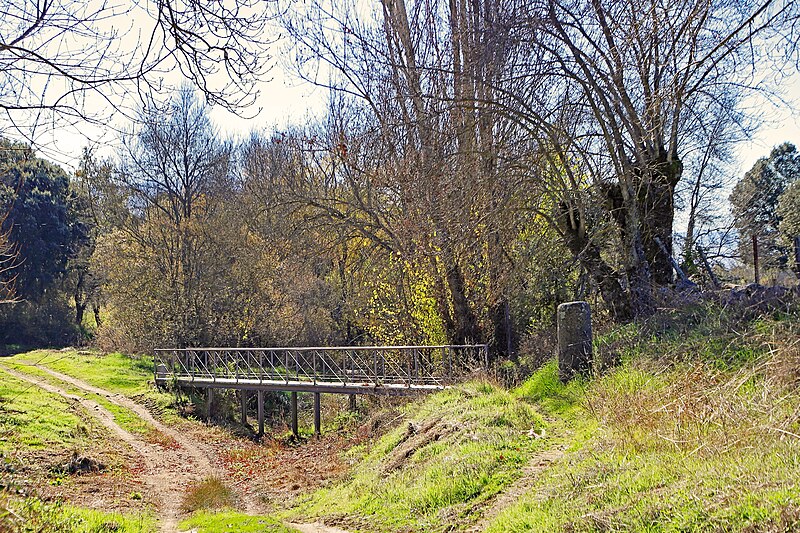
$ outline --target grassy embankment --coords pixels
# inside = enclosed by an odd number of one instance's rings
[[[290,516],[318,516],[327,521],[374,531],[446,531],[453,525],[467,527],[484,513],[490,518],[479,524],[491,532],[538,531],[787,531],[800,529],[800,325],[796,314],[754,319],[709,305],[681,311],[664,311],[647,324],[622,327],[597,338],[597,350],[620,359],[619,365],[592,380],[561,385],[553,361],[508,393],[483,384],[434,395],[424,403],[409,405],[406,415],[422,428],[432,425],[449,428],[440,438],[411,445],[404,425],[388,434],[362,455],[350,478],[312,495],[290,512]],[[527,460],[545,456],[559,458],[516,486],[509,486]],[[540,423],[534,409],[545,419],[545,438],[529,439],[527,429]],[[490,501],[493,495],[511,487],[512,501]]]
[[[346,478],[304,497],[278,518],[300,521],[319,518],[353,529],[372,531],[442,531],[478,523],[489,531],[713,530],[732,531],[788,531],[800,528],[800,326],[797,314],[759,318],[737,315],[713,306],[698,306],[682,311],[665,311],[647,324],[624,326],[597,338],[597,349],[618,356],[621,364],[592,380],[561,385],[552,361],[510,392],[493,385],[475,383],[427,397],[404,407],[395,429],[369,444],[341,451],[354,465]],[[279,527],[272,518],[199,511],[181,525],[187,528],[203,524],[208,532],[234,525],[242,530]],[[552,462],[532,471],[521,468],[548,454]],[[79,376],[89,381],[90,368]],[[100,370],[95,380],[108,379]]]
[[[521,469],[545,441],[537,438],[544,423],[531,404],[520,401],[511,393],[489,383],[472,383],[432,395],[422,401],[408,404],[403,410],[403,422],[372,445],[356,447],[345,452],[356,464],[349,478],[329,488],[325,488],[307,498],[287,515],[296,519],[310,517],[331,517],[349,527],[379,531],[410,528],[427,531],[445,528],[448,524],[472,522],[473,511],[498,493],[518,476]]]
[[[663,314],[644,327],[631,325],[599,340],[599,346],[612,345],[623,360],[621,366],[590,382],[565,388],[555,378],[555,366],[545,367],[517,391],[521,396],[539,404],[573,430],[568,454],[539,478],[531,490],[499,516],[487,531],[710,531],[790,531],[800,529],[800,325],[797,314],[751,319],[717,307],[700,307]]]

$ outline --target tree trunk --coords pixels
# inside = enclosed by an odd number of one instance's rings
[[[76,325],[80,326],[82,324],[86,306],[85,304],[78,303],[76,298],[75,307],[76,305],[75,321]]]
[[[453,312],[454,332],[450,342],[457,344],[470,344],[480,341],[482,337],[479,330],[476,317],[470,305],[465,293],[465,281],[461,270],[454,260],[445,261],[446,274],[446,278],[451,297]]]
[[[619,274],[602,259],[599,246],[591,241],[579,224],[574,224],[569,216],[567,206],[562,206],[562,219],[567,221],[562,225],[563,235],[566,246],[579,261],[584,270],[594,279],[598,286],[601,294],[613,318],[617,321],[623,322],[629,320],[633,317],[630,296],[621,285],[619,279]]]
[[[665,159],[657,162],[638,188],[642,192],[638,195],[640,204],[639,210],[641,215],[641,237],[644,255],[650,270],[650,280],[657,285],[664,286],[672,283],[674,278],[670,257],[673,253],[673,241],[674,203],[675,188],[681,176],[683,167],[679,159],[669,162]],[[660,239],[669,254],[666,254],[656,242],[656,238]]]
[[[456,337],[455,324],[448,303],[448,293],[444,278],[440,270],[436,256],[430,256],[430,261],[433,274],[434,284],[436,295],[437,310],[441,318],[447,339],[451,340]]]
[[[81,269],[78,273],[74,293],[73,295],[75,307],[75,323],[80,327],[83,321],[84,314],[86,307],[86,297],[84,289],[86,273]]]

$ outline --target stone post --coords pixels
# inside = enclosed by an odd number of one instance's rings
[[[562,382],[567,382],[577,374],[584,376],[590,375],[593,366],[592,343],[591,312],[589,303],[582,301],[559,304],[557,314],[557,324],[559,376]]]

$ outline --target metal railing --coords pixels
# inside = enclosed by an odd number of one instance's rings
[[[314,385],[318,383],[380,387],[385,385],[443,387],[453,383],[476,371],[487,368],[488,362],[488,345],[442,345],[438,346],[368,346],[346,347],[248,348],[208,348],[156,349],[155,354],[155,377],[157,382],[172,379],[180,381],[205,380],[232,380],[236,382],[307,383]]]

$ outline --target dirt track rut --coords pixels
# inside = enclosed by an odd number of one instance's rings
[[[194,441],[183,433],[161,423],[143,406],[123,395],[110,392],[73,377],[40,365],[34,365],[40,370],[63,382],[86,392],[103,396],[110,402],[130,410],[163,434],[171,438],[177,443],[178,447],[166,447],[148,441],[140,436],[127,431],[116,422],[113,414],[97,402],[72,393],[43,379],[0,365],[9,374],[81,405],[87,412],[141,456],[145,465],[143,480],[150,490],[149,499],[159,506],[160,531],[176,533],[181,514],[181,504],[186,488],[189,484],[212,476],[223,477],[224,472],[212,461],[213,451]],[[346,531],[319,523],[307,524],[289,524],[303,533],[347,533]],[[242,499],[248,513],[256,514],[260,507],[248,497]]]
[[[176,449],[168,448],[146,441],[140,436],[129,432],[117,424],[112,413],[95,401],[70,393],[62,388],[37,377],[17,371],[3,366],[3,370],[17,378],[26,381],[54,394],[77,403],[109,430],[127,444],[142,457],[145,467],[143,479],[150,491],[149,499],[159,506],[160,530],[164,532],[175,532],[179,521],[181,504],[184,492],[189,483],[201,480],[216,473],[209,458],[177,432],[158,422],[142,407],[126,398],[92,386],[74,378],[40,367],[44,371],[83,390],[104,396],[111,402],[131,410],[165,434],[174,438],[180,444]]]

